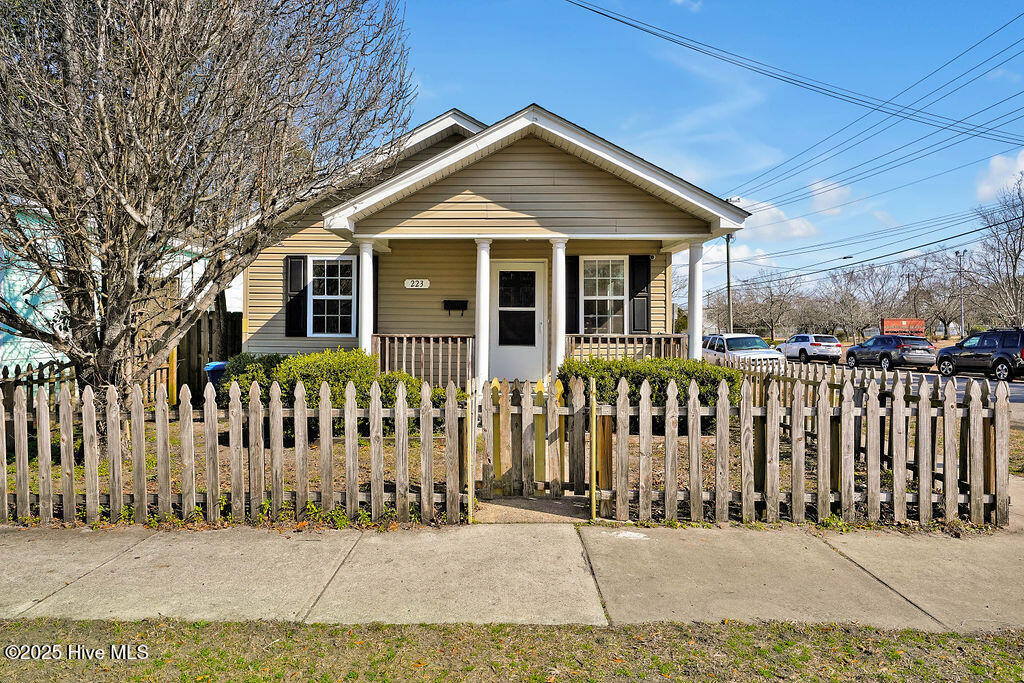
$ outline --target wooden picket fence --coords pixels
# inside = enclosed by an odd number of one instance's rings
[[[130,504],[134,521],[146,522],[151,515],[244,520],[304,518],[310,502],[327,514],[337,508],[354,519],[366,503],[372,519],[411,520],[416,505],[425,522],[442,513],[448,524],[472,517],[475,497],[589,497],[591,515],[621,520],[764,521],[825,519],[836,513],[845,521],[932,521],[937,511],[948,522],[963,516],[975,523],[1007,524],[1009,511],[1008,472],[1009,407],[1007,386],[970,382],[961,402],[952,383],[928,385],[903,374],[881,378],[780,365],[738,367],[743,374],[737,405],[730,403],[730,386],[722,380],[710,405],[702,404],[696,382],[681,388],[669,382],[661,405],[653,405],[651,386],[645,381],[632,402],[626,380],[619,381],[614,404],[598,403],[595,385],[574,377],[567,386],[494,381],[480,393],[467,383],[468,400],[459,401],[454,382],[447,385],[443,406],[433,407],[428,382],[415,398],[399,383],[393,407],[385,407],[376,381],[365,405],[358,405],[355,387],[349,383],[341,406],[334,406],[327,384],[320,386],[318,408],[310,409],[301,383],[286,408],[279,386],[272,385],[267,403],[254,383],[245,402],[240,387],[231,385],[227,410],[218,408],[214,388],[207,383],[197,410],[188,385],[182,386],[177,408],[169,407],[166,389],[159,385],[153,410],[145,408],[141,386],[132,387],[125,409],[113,388],[104,392],[101,409],[89,386],[76,402],[69,385],[62,388],[56,402],[60,468],[58,480],[51,471],[51,399],[42,387],[31,396],[23,385],[15,388],[11,418],[15,471],[13,492],[2,477],[0,520],[33,518],[72,520],[81,508],[86,522],[119,518]],[[0,407],[0,445],[5,443],[8,417]],[[155,473],[147,469],[147,443],[155,447]],[[35,438],[36,466],[30,471],[30,431]],[[434,440],[443,442],[443,455],[435,468]],[[344,444],[341,462],[335,463],[334,443]],[[131,453],[130,467],[124,473],[121,456]],[[418,487],[411,458],[419,456]],[[179,444],[170,448],[173,422]],[[368,455],[361,454],[360,439],[368,443]],[[226,449],[219,448],[226,422]]]

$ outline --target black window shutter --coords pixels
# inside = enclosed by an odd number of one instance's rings
[[[565,330],[566,334],[579,334],[580,305],[579,286],[579,267],[580,259],[578,255],[567,255],[565,259],[566,271],[566,323]]]
[[[651,255],[630,255],[629,260],[629,297],[631,334],[647,334],[651,333],[650,307]]]
[[[285,310],[285,337],[307,337],[307,285],[306,268],[307,260],[305,256],[286,256],[285,261],[285,289],[286,293]]]

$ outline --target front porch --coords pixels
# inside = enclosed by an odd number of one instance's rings
[[[462,387],[471,376],[481,382],[497,377],[535,381],[549,376],[566,359],[603,358],[688,357],[690,348],[699,354],[702,310],[700,293],[701,244],[689,244],[691,280],[698,283],[688,309],[694,335],[671,333],[671,252],[680,246],[657,240],[484,239],[486,238],[436,240],[369,240],[359,243],[357,304],[359,318],[357,342],[368,353],[377,354],[382,372],[403,371],[438,386],[451,381]]]

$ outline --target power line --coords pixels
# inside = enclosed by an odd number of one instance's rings
[[[754,213],[776,207],[789,205],[861,180],[870,178],[947,149],[970,139],[958,133],[919,149],[851,175],[843,176],[865,165],[938,134],[940,129],[932,132],[823,179],[819,182],[836,179],[822,187],[808,186],[780,194],[744,207],[745,209]],[[1023,94],[1022,90],[969,116],[973,116]],[[1016,113],[1024,111],[1024,106],[1018,108],[989,120],[994,121]],[[1009,123],[1024,118],[1023,113],[1005,122]]]
[[[730,195],[742,189],[746,193],[751,193],[778,183],[798,172],[812,167],[835,156],[831,156],[816,162],[821,157],[870,131],[892,117],[887,116],[865,129],[821,152],[796,168],[775,175],[770,179],[749,187],[753,183],[801,157],[806,153],[855,125],[875,112],[868,111],[817,142],[807,147],[788,159],[779,163],[729,191]],[[982,38],[892,97],[889,102],[893,101],[926,80],[1007,27],[1024,16],[1022,12]],[[1024,40],[1022,38],[918,98],[907,106],[912,106],[982,65]],[[1020,54],[1019,52],[978,75],[954,89],[929,102],[926,106],[930,106],[975,81],[1004,63]],[[844,152],[885,131],[900,123],[901,119],[892,123],[884,129],[853,144],[837,153]]]
[[[876,256],[856,262],[819,270],[808,273],[800,273],[783,277],[763,278],[775,281],[780,281],[794,279],[812,275],[846,269],[876,260],[930,246],[953,239],[976,233],[1015,221],[1024,219],[1024,215],[995,223],[986,225],[943,238]],[[716,288],[715,293],[723,288]]]
[[[997,141],[1024,145],[1024,138],[995,129],[984,129],[958,124],[952,118],[928,112],[922,109],[910,109],[894,106],[889,102],[852,90],[807,77],[745,57],[675,33],[583,0],[564,0],[571,4],[622,24],[695,51],[743,68],[811,91],[887,114],[937,127],[943,126],[952,122],[954,130]]]

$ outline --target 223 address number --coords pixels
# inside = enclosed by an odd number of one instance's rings
[[[430,285],[430,281],[427,279],[406,279],[404,282],[404,287],[407,289],[428,289]]]

